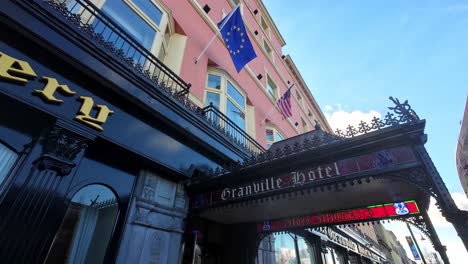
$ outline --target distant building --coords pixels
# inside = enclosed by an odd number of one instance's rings
[[[376,235],[380,245],[385,248],[385,252],[390,260],[394,264],[408,264],[412,262],[410,262],[405,250],[392,231],[387,230],[381,225],[375,225],[374,227]]]
[[[457,146],[456,157],[456,161],[457,169],[461,184],[463,188],[466,195],[468,196],[468,96],[467,98],[463,118],[461,122],[461,127],[458,141]]]

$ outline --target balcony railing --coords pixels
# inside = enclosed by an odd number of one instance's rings
[[[110,17],[88,0],[23,0],[24,3],[31,5],[35,3],[47,10],[58,13],[69,22],[76,29],[86,34],[99,46],[112,53],[117,59],[121,61],[139,74],[153,83],[155,88],[164,92],[184,105],[185,107],[199,115],[220,131],[226,135],[231,142],[245,149],[254,155],[266,151],[257,142],[236,125],[227,117],[212,107],[201,109],[195,104],[189,100],[188,96],[191,85],[183,80],[122,28]],[[216,123],[212,120],[220,120],[221,123]]]
[[[230,138],[231,142],[234,142],[244,148],[252,150],[257,154],[261,153],[266,150],[260,145],[242,129],[237,125],[234,122],[221,112],[211,103],[210,105],[202,109],[203,116],[213,125],[215,126]]]

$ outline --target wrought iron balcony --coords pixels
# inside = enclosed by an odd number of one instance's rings
[[[83,33],[88,36],[93,43],[97,46],[110,52],[119,60],[142,77],[148,79],[153,84],[155,89],[159,90],[178,101],[189,110],[194,112],[224,134],[234,144],[242,148],[255,155],[265,151],[266,150],[248,135],[231,120],[213,107],[208,107],[201,109],[189,99],[188,95],[190,90],[191,84],[184,81],[141,44],[137,41],[110,17],[88,0],[23,0],[24,3],[31,5],[37,5],[43,8],[47,12],[53,15],[61,17],[70,23],[74,29]],[[220,122],[213,122],[217,120]]]
[[[230,119],[210,103],[210,105],[202,109],[203,116],[213,125],[215,126],[230,138],[231,141],[237,144],[242,146],[247,149],[259,150],[255,153],[258,154],[265,151],[259,144],[242,129],[237,125]]]

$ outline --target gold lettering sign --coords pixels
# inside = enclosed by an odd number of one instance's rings
[[[59,104],[63,103],[63,100],[57,99],[54,95],[55,92],[58,91],[63,95],[68,96],[72,96],[76,94],[77,93],[73,91],[66,85],[60,85],[56,79],[48,77],[43,76],[41,80],[46,82],[46,86],[41,90],[34,90],[34,94],[36,94],[40,97],[46,102]]]
[[[27,62],[11,57],[1,52],[0,53],[0,79],[15,82],[22,84],[26,84],[28,81],[28,79],[33,79],[37,76],[31,67]]]
[[[0,80],[4,80],[21,84],[27,84],[29,80],[36,78],[37,76],[33,69],[31,67],[28,62],[17,59],[0,52]],[[109,116],[115,112],[111,110],[105,105],[96,105],[97,113],[96,117],[92,117],[91,114],[94,104],[93,98],[85,96],[80,96],[78,100],[82,101],[82,105],[74,119],[98,131],[103,131],[102,125],[104,124]],[[34,90],[33,94],[38,96],[45,102],[51,104],[62,104],[64,101],[55,97],[55,93],[58,92],[65,96],[72,96],[76,95],[76,92],[71,90],[67,85],[59,84],[57,79],[50,77],[42,76],[40,81],[46,83],[42,90],[38,89]]]
[[[79,111],[79,115],[76,116],[75,119],[83,123],[96,129],[96,130],[103,131],[102,124],[104,124],[110,114],[115,113],[104,105],[96,105],[97,110],[98,108],[98,113],[96,118],[90,117],[90,113],[94,104],[94,100],[90,97],[80,96],[79,100],[83,101],[82,105]]]

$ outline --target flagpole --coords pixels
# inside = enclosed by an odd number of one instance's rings
[[[234,14],[235,10],[239,8],[240,6],[240,2],[239,4],[235,6],[235,7],[229,14],[227,18],[224,18],[224,20],[220,27],[204,49],[202,51],[199,56],[195,59],[195,64],[197,64],[197,63],[201,57],[207,50],[211,45],[220,33],[223,28],[232,15]]]
[[[261,124],[264,124],[266,120],[271,114],[274,110],[276,108],[277,102],[276,102],[272,109],[271,109],[265,117],[261,122]],[[296,84],[294,83],[287,89],[289,90]],[[285,94],[287,92],[286,90]]]

